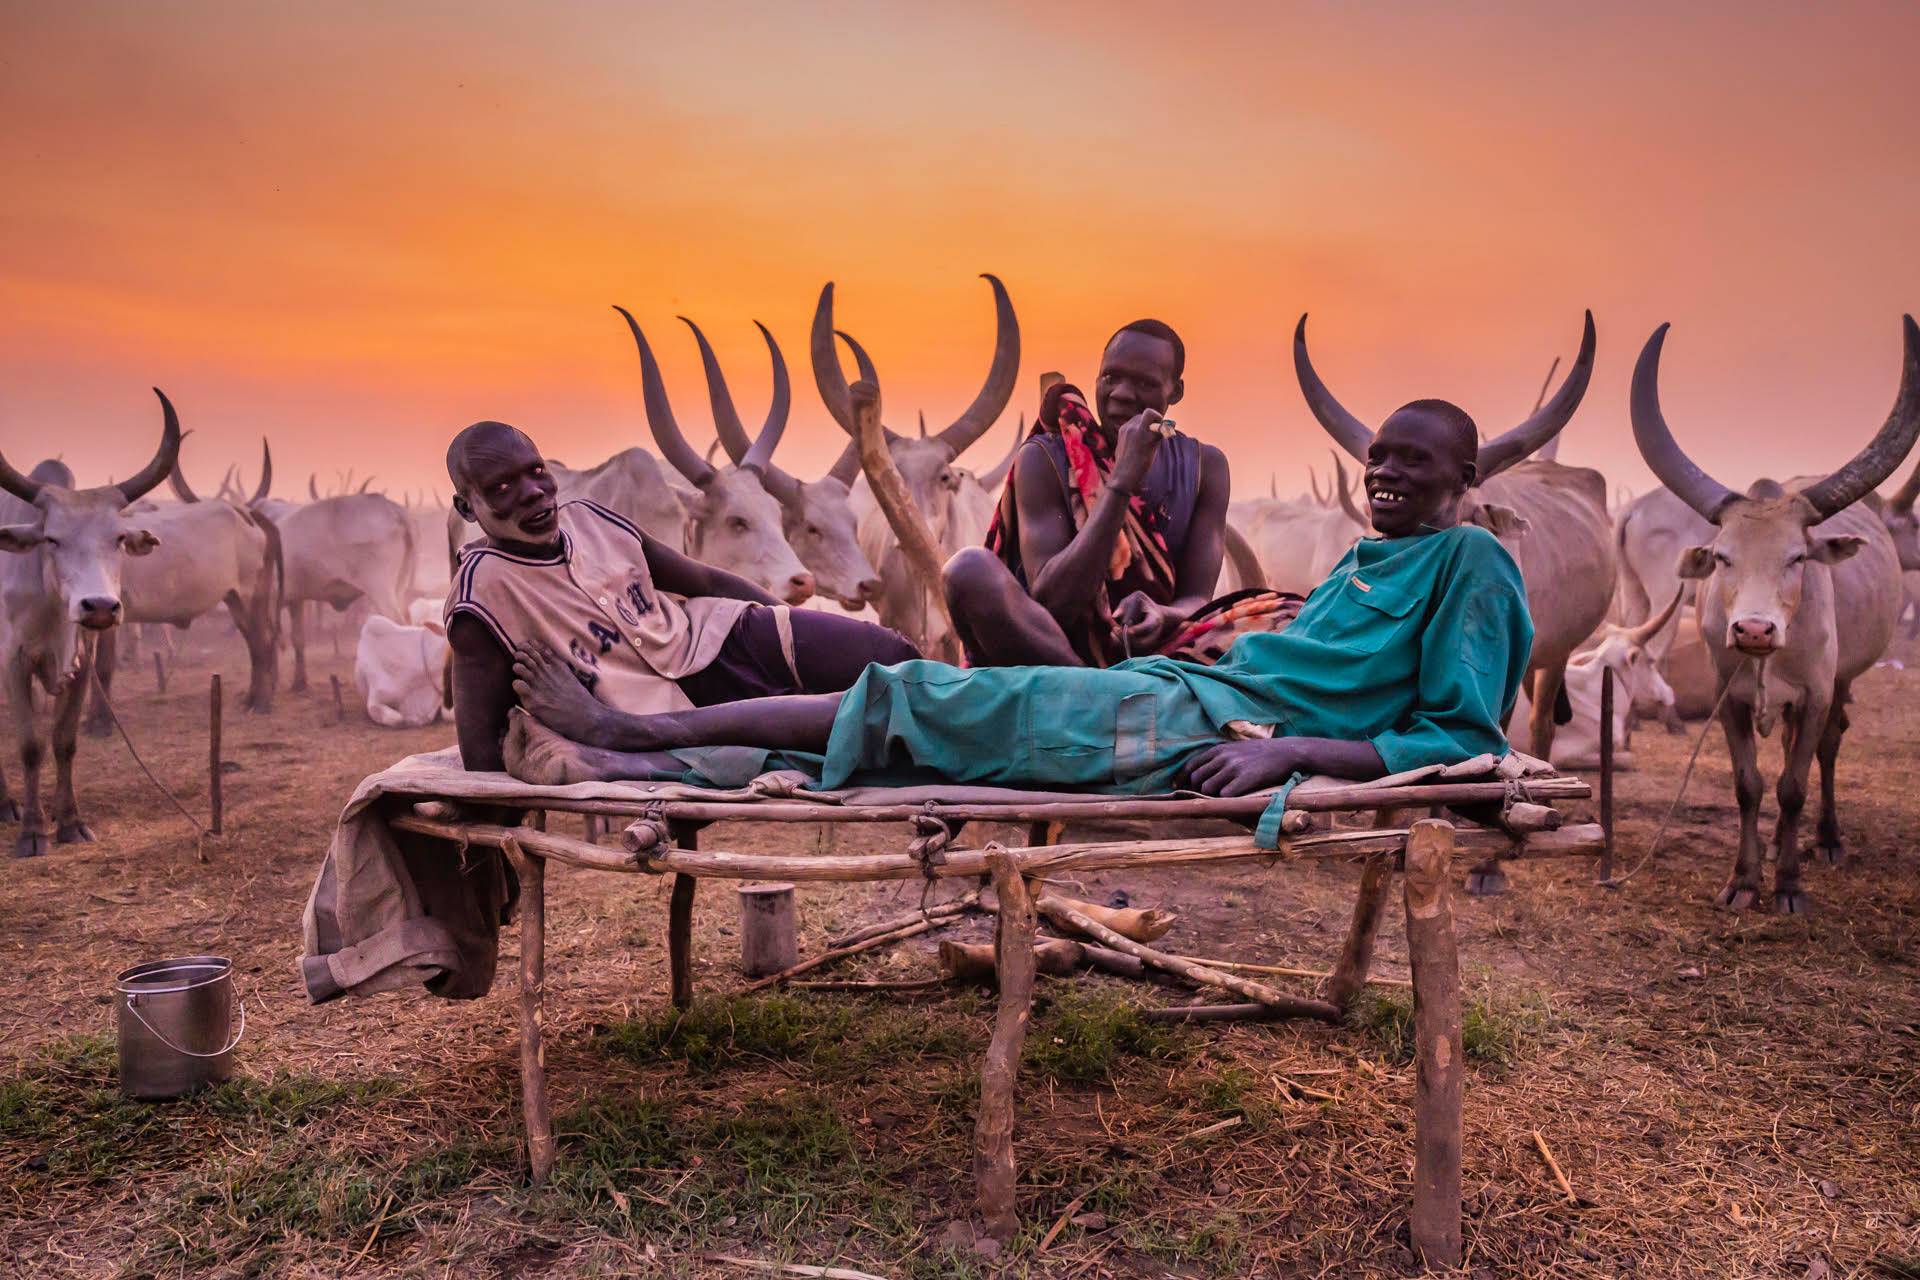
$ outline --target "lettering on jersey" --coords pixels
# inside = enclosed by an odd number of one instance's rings
[[[652,601],[648,597],[642,582],[635,580],[629,582],[625,594],[639,616],[644,616],[652,611],[654,606]]]
[[[581,667],[590,670],[598,666],[599,655],[591,650],[579,637],[572,637],[568,643],[569,651],[576,663],[576,674],[580,674]]]
[[[587,622],[587,628],[599,645],[598,653],[603,655],[609,651],[621,638],[618,633],[596,620],[590,618]]]

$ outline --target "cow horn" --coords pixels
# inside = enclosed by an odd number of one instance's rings
[[[262,474],[258,485],[248,504],[256,504],[268,498],[272,483],[272,465],[270,447],[267,438],[263,435],[263,465]]]
[[[1676,612],[1688,585],[1683,580],[1678,585],[1674,595],[1665,608],[1655,616],[1627,632],[1626,638],[1631,645],[1643,648],[1659,634]]]
[[[223,474],[222,481],[216,492],[216,499],[229,502],[237,491],[237,479],[238,463],[229,464],[227,471]]]
[[[1631,387],[1631,419],[1636,445],[1655,476],[1677,496],[1706,520],[1717,524],[1720,512],[1738,495],[1700,469],[1678,446],[1664,417],[1658,396],[1658,370],[1668,324],[1662,323],[1649,338],[1636,362]]]
[[[997,277],[989,273],[982,273],[994,292],[996,319],[996,337],[993,360],[981,390],[965,411],[936,437],[957,458],[997,421],[1010,399],[1015,387],[1020,357],[1020,338],[1018,322],[1005,287]]]
[[[1920,496],[1920,464],[1917,464],[1913,472],[1888,500],[1888,508],[1903,515],[1911,512]]]
[[[176,456],[175,465],[168,473],[168,482],[175,495],[181,502],[191,504],[201,501],[186,481],[180,459]],[[192,434],[192,431],[183,432],[182,441],[185,435]]]
[[[309,492],[311,500],[316,501],[320,501],[320,495],[317,486],[317,472],[310,472],[309,483]]]
[[[1575,360],[1560,388],[1544,405],[1519,425],[1481,445],[1477,454],[1478,480],[1482,482],[1523,460],[1555,437],[1567,424],[1581,403],[1591,376],[1595,347],[1595,328],[1590,310],[1585,313],[1582,340]]]
[[[849,390],[839,359],[833,322],[833,283],[829,282],[822,288],[810,334],[810,354],[817,389],[831,416],[849,436],[857,436],[857,431],[849,398]],[[836,461],[836,470],[842,465]],[[858,466],[856,455],[854,466]]]
[[[1313,467],[1309,467],[1309,477],[1311,494],[1316,504],[1324,507],[1331,504],[1331,495],[1323,494],[1319,482],[1317,472]],[[1270,476],[1270,496],[1277,496],[1277,478]]]
[[[1333,456],[1335,475],[1331,486],[1344,513],[1364,530],[1371,529],[1370,519],[1358,509],[1349,490],[1348,481],[1343,464],[1336,452]],[[1362,477],[1364,483],[1364,471]]]
[[[704,489],[713,482],[716,473],[689,445],[674,418],[659,368],[638,324],[626,309],[616,305],[615,309],[624,317],[635,341],[642,368],[644,405],[650,429],[662,454],[679,473],[697,487]]]
[[[1364,463],[1374,432],[1341,405],[1317,374],[1308,355],[1305,332],[1307,315],[1303,313],[1296,327],[1294,338],[1294,357],[1297,378],[1311,412],[1336,443],[1350,455]]]
[[[919,438],[923,439],[927,438],[927,434],[925,414],[924,409],[918,411],[918,432]]]
[[[182,434],[176,411],[163,392],[154,388],[163,410],[163,431],[161,443],[147,466],[134,476],[112,487],[119,489],[124,504],[131,504],[160,484],[176,466]]]
[[[371,475],[363,480],[356,493],[361,494],[366,494],[376,477]]]
[[[32,479],[19,472],[0,455],[0,488],[30,504],[35,502],[44,487],[43,483]]]
[[[798,499],[798,481],[772,464],[771,453],[785,427],[790,407],[790,387],[785,361],[767,327],[755,321],[767,342],[773,363],[773,401],[761,433],[761,440],[772,439],[762,452],[759,441],[749,441],[714,352],[698,326],[686,316],[680,318],[693,332],[700,349],[718,441],[735,465],[757,469],[767,490],[785,505]]]
[[[985,490],[991,493],[997,492],[1004,484],[1011,471],[1020,449],[1028,435],[1023,411],[1018,417],[1014,439],[1006,455],[990,470],[980,477],[980,483]]]
[[[1801,492],[1822,519],[1828,518],[1865,496],[1880,484],[1902,464],[1920,437],[1920,331],[1911,315],[1903,316],[1904,360],[1900,386],[1894,406],[1874,439],[1844,467]]]

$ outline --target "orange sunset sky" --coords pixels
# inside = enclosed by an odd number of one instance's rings
[[[554,456],[580,466],[647,438],[632,346],[609,303],[631,307],[660,352],[681,421],[700,448],[711,432],[685,312],[713,338],[750,423],[764,411],[768,367],[751,319],[770,324],[795,370],[796,408],[780,461],[815,475],[842,445],[806,370],[806,327],[821,283],[838,282],[839,316],[879,361],[892,425],[950,421],[985,375],[992,318],[982,270],[1005,279],[1022,321],[1025,357],[1012,413],[1033,407],[1035,375],[1053,367],[1089,384],[1102,340],[1121,321],[1156,314],[1183,331],[1190,354],[1182,427],[1227,446],[1240,493],[1299,490],[1327,450],[1291,375],[1287,338],[1305,309],[1320,370],[1352,409],[1371,419],[1420,394],[1457,399],[1491,431],[1523,417],[1553,356],[1571,354],[1585,306],[1600,325],[1599,372],[1561,455],[1644,489],[1624,410],[1631,361],[1654,324],[1669,319],[1667,413],[1694,457],[1729,483],[1839,465],[1884,419],[1898,378],[1900,312],[1920,309],[1920,160],[1911,80],[1920,16],[1914,4],[1053,4],[303,4],[8,2],[0,14],[0,447],[20,467],[59,452],[92,484],[143,463],[157,435],[156,383],[195,432],[184,458],[203,491],[271,435],[285,495],[350,466],[392,491],[438,485],[449,434],[480,416],[520,423]],[[970,456],[986,466],[1004,446],[999,434]]]

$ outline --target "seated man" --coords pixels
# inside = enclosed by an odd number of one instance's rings
[[[464,550],[445,604],[446,629],[453,656],[455,709],[462,760],[469,770],[498,770],[513,696],[511,655],[518,646],[543,645],[583,698],[635,717],[753,697],[846,690],[870,663],[893,664],[920,656],[906,640],[891,630],[825,612],[789,611],[754,585],[665,547],[622,517],[588,500],[557,501],[557,485],[531,439],[506,423],[478,422],[458,433],[446,456],[457,511],[486,535]]]
[[[1183,397],[1184,345],[1169,325],[1141,319],[1115,332],[1103,352],[1092,407],[1071,384],[1055,383],[1045,391],[1032,436],[1021,447],[984,547],[964,549],[950,560],[943,574],[949,609],[971,665],[1099,666],[1159,652],[1211,597],[1219,573],[1230,484],[1228,462],[1219,448],[1157,428],[1163,413]]]
[[[1153,656],[1099,671],[1057,666],[963,670],[927,661],[868,669],[846,694],[787,698],[648,716],[625,715],[592,700],[549,651],[517,652],[514,683],[524,708],[547,727],[516,715],[508,740],[508,766],[519,778],[540,783],[666,776],[703,781],[692,748],[736,744],[818,756],[783,763],[812,764],[820,784],[935,777],[957,782],[1149,794],[1185,782],[1208,794],[1235,796],[1282,784],[1296,774],[1326,774],[1360,780],[1507,750],[1500,725],[1513,704],[1533,639],[1519,568],[1490,532],[1458,522],[1458,503],[1476,479],[1477,432],[1470,417],[1450,403],[1429,400],[1406,405],[1383,423],[1370,448],[1365,483],[1376,537],[1357,542],[1284,632],[1245,634],[1215,666]],[[1263,820],[1263,841],[1278,834]]]

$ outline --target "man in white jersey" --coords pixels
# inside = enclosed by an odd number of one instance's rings
[[[455,508],[486,536],[464,548],[446,602],[446,630],[453,654],[456,721],[463,760],[469,770],[501,770],[501,744],[515,698],[512,654],[516,648],[538,649],[559,657],[596,700],[627,714],[646,715],[769,695],[843,691],[873,662],[889,665],[920,656],[909,642],[892,630],[827,613],[790,611],[749,582],[665,547],[620,515],[587,500],[561,501],[539,450],[525,434],[506,424],[484,420],[459,432],[446,455]]]

